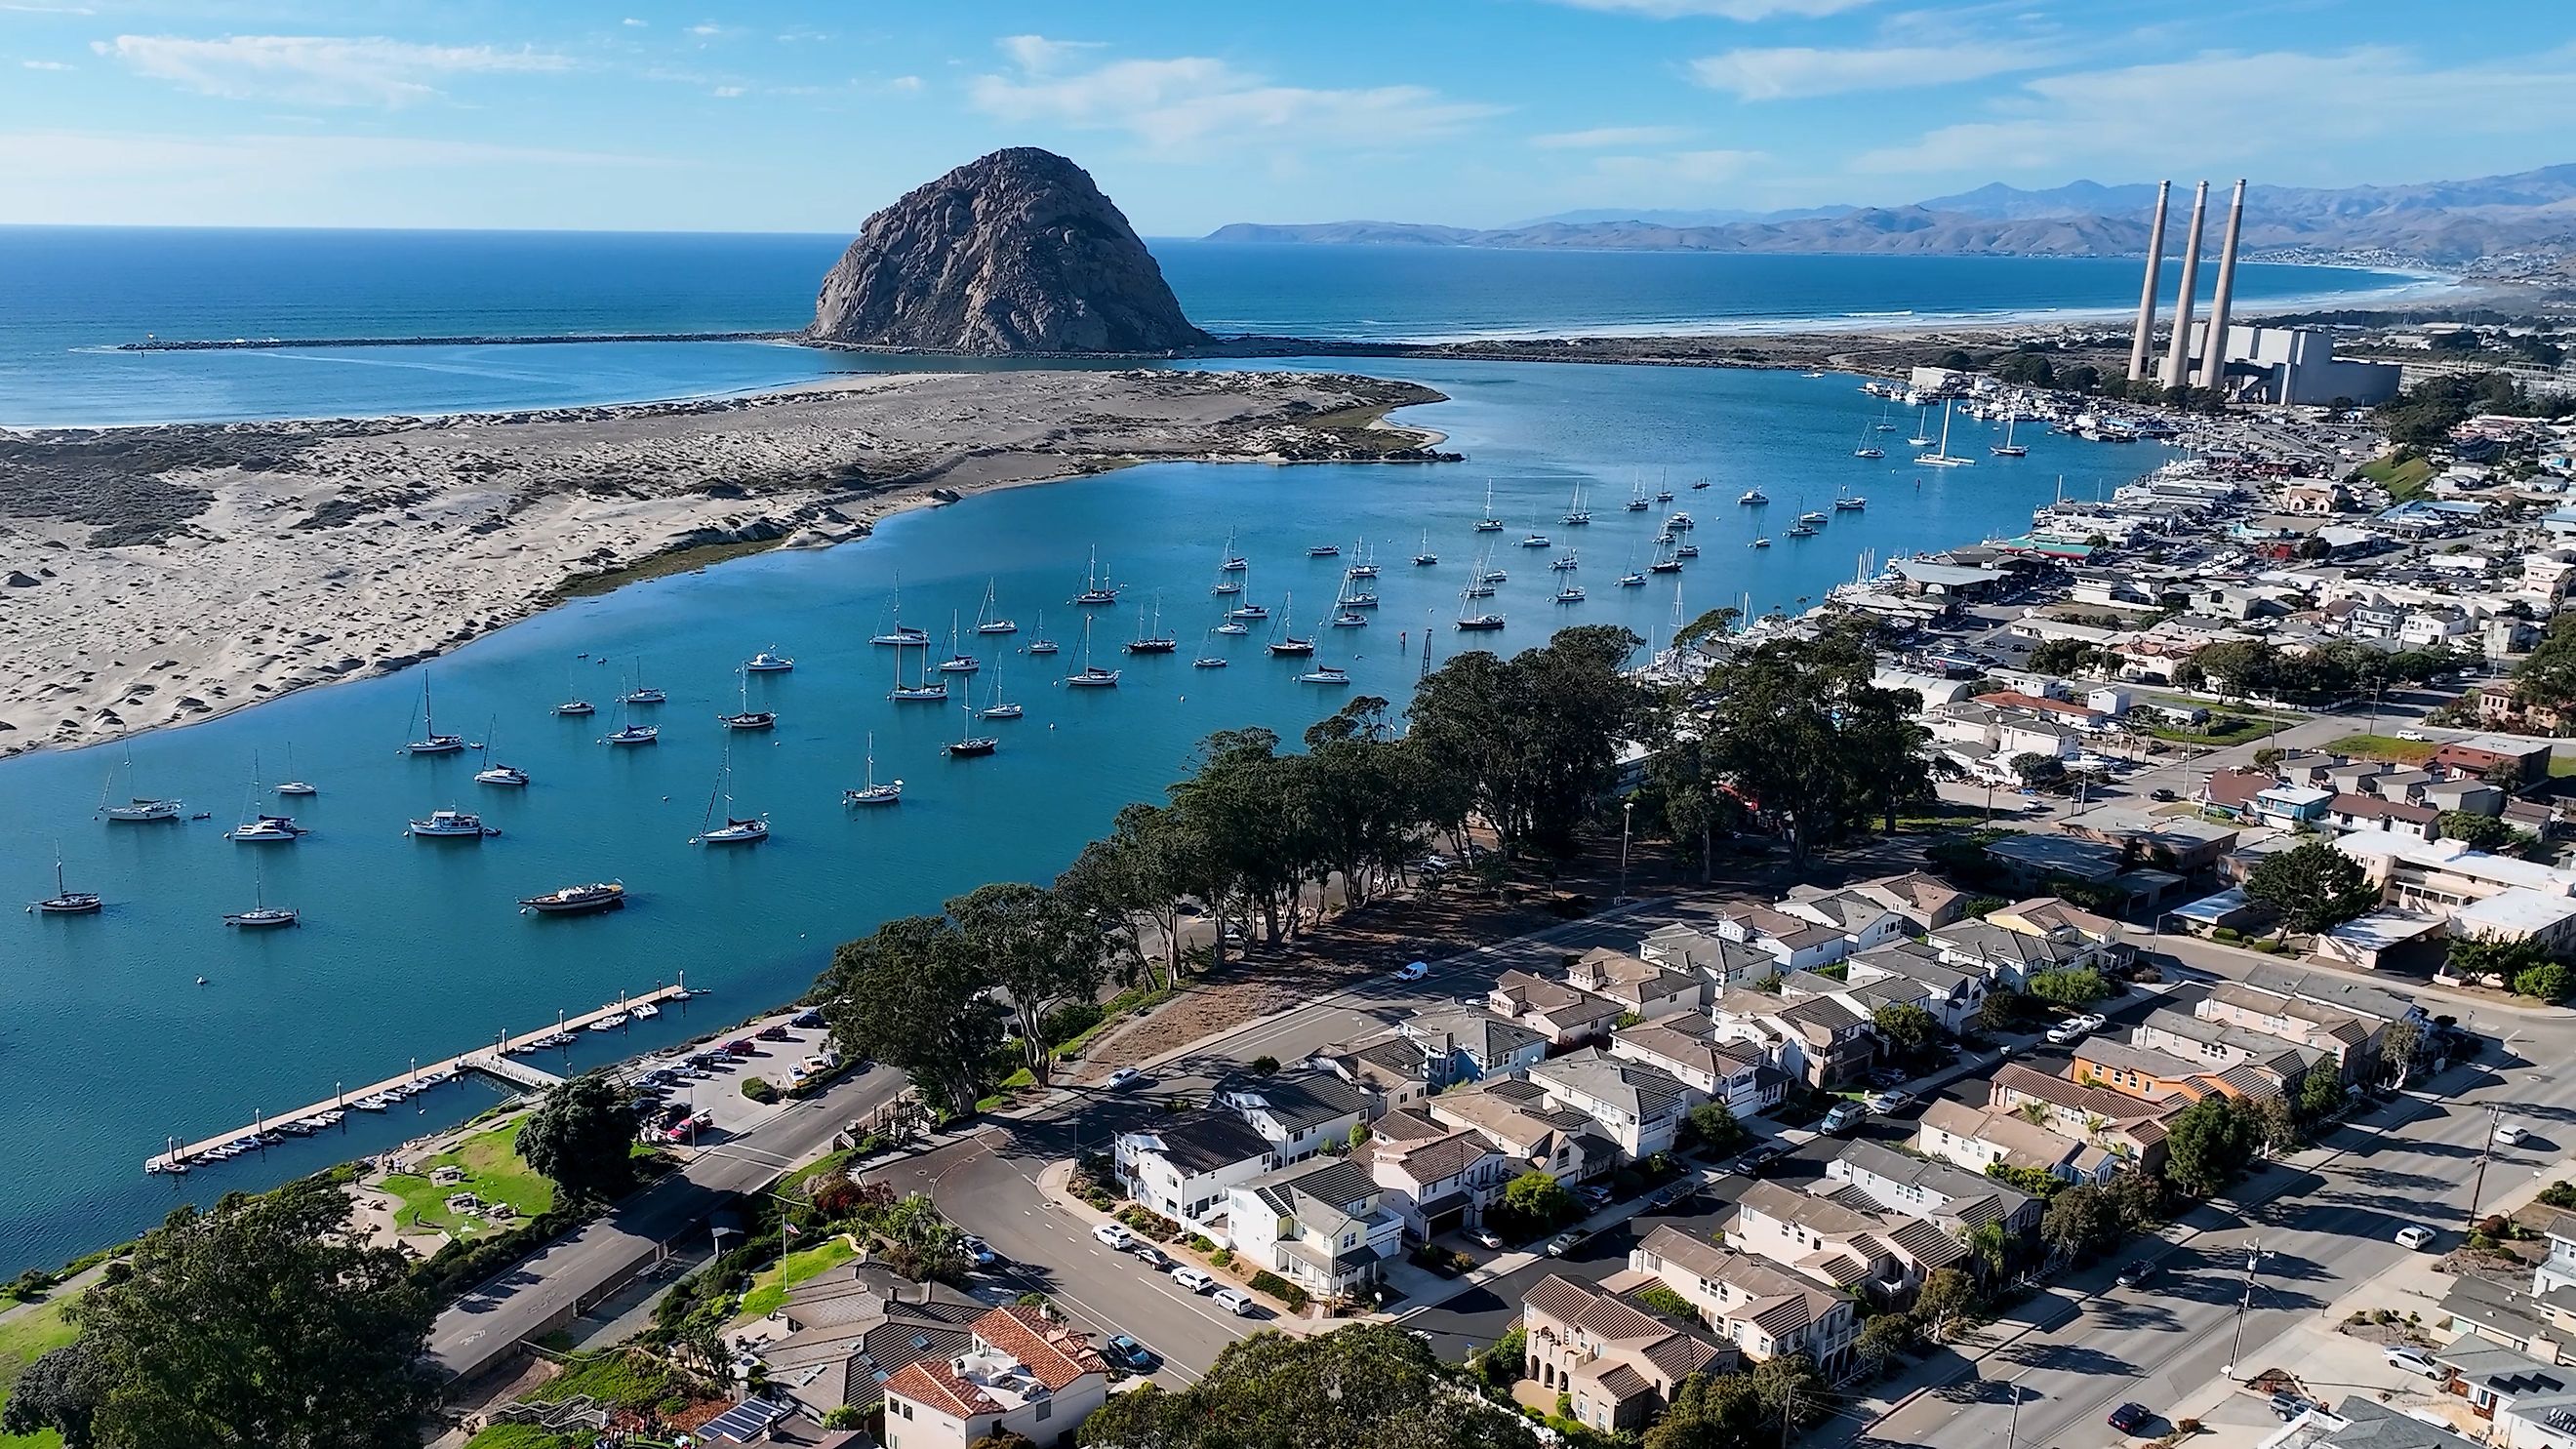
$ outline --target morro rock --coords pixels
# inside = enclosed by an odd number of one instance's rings
[[[974,354],[1159,352],[1210,340],[1188,322],[1156,262],[1120,211],[1075,163],[1039,148],[1013,148],[992,153],[914,190],[874,215],[822,283],[812,334],[817,340]]]

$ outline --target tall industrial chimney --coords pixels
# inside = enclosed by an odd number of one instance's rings
[[[2197,184],[2185,247],[2178,300],[2175,310],[2170,343],[2162,377],[2162,384],[2169,392],[2186,384],[2190,344],[2189,333],[2196,288],[2196,277],[2209,183],[2204,180]]]
[[[2230,211],[2224,235],[2201,372],[2201,386],[2223,391],[2228,328],[2234,275],[2237,262],[2247,182],[2241,177],[2235,184]]]
[[[2133,382],[2147,374],[2159,283],[2163,241],[2167,217],[2170,180],[2160,182],[2151,226],[2145,271],[2127,375]]]

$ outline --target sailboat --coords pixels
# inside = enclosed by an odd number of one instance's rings
[[[710,799],[706,819],[699,834],[691,839],[692,844],[725,845],[755,843],[768,838],[769,828],[765,815],[744,818],[732,816],[733,800],[730,781],[730,748],[728,744],[721,763],[718,784]],[[718,804],[724,824],[714,827],[713,822],[719,818]]]
[[[988,579],[987,595],[979,611],[979,619],[975,632],[980,636],[994,636],[1014,634],[1017,630],[1016,622],[998,613],[996,602],[996,582]]]
[[[68,915],[99,913],[103,906],[103,899],[98,893],[70,891],[65,883],[62,857],[58,846],[56,856],[57,891],[53,896],[33,902],[26,908],[33,913]]]
[[[227,926],[249,929],[275,928],[296,925],[301,917],[298,910],[286,907],[272,908],[266,906],[264,898],[264,868],[255,871],[255,903],[253,908],[247,911],[224,914],[223,919]]]
[[[1096,667],[1091,661],[1091,619],[1086,617],[1084,623],[1082,666],[1077,672],[1066,677],[1065,684],[1074,687],[1116,687],[1120,676],[1119,670]]]
[[[1659,544],[1658,556],[1650,562],[1648,573],[1653,574],[1677,574],[1683,571],[1683,563],[1673,551],[1669,541]],[[1667,534],[1664,539],[1668,540],[1671,536]]]
[[[1913,435],[1906,440],[1909,446],[1920,448],[1932,445],[1933,440],[1926,431],[1926,425],[1928,421],[1928,403],[1918,407],[1918,413]]]
[[[1367,579],[1379,577],[1380,569],[1374,562],[1373,550],[1363,540],[1354,544],[1353,554],[1359,561],[1349,566],[1344,574],[1347,579]]]
[[[622,696],[617,705],[617,726],[601,742],[617,747],[636,746],[657,743],[659,727],[631,721],[627,715],[627,707]]]
[[[891,622],[889,629],[871,636],[871,643],[880,646],[903,648],[927,646],[928,640],[927,631],[902,623],[900,607],[900,578],[898,573],[892,582],[889,607]]]
[[[1274,626],[1273,637],[1265,646],[1272,656],[1311,656],[1314,652],[1314,641],[1310,638],[1300,638],[1287,631],[1293,629],[1293,593],[1284,599],[1280,615]]]
[[[1948,441],[1952,418],[1953,404],[1945,401],[1944,420],[1937,449],[1934,453],[1918,455],[1914,461],[1921,466],[1950,467],[1973,466],[1976,461],[1972,458],[1948,454]]]
[[[895,656],[893,684],[887,697],[894,702],[944,702],[949,697],[946,680],[929,680],[926,659],[921,680],[916,684],[906,684],[901,677],[901,654]]]
[[[1236,552],[1234,543],[1235,533],[1230,529],[1224,556],[1221,562],[1221,572],[1230,573],[1240,573],[1249,569],[1248,558]]]
[[[1072,601],[1076,606],[1087,607],[1113,606],[1117,602],[1118,586],[1104,582],[1098,568],[1095,547],[1091,552],[1085,586]]]
[[[667,702],[667,694],[662,689],[644,684],[642,662],[639,655],[633,679],[633,687],[622,697],[622,702],[631,706],[659,705]]]
[[[1572,497],[1567,512],[1561,515],[1560,521],[1563,526],[1588,526],[1592,520],[1591,512],[1583,506],[1581,485],[1579,481],[1573,485]]]
[[[1426,567],[1438,565],[1439,557],[1428,545],[1427,528],[1423,531],[1420,551],[1411,559],[1415,567]]]
[[[1501,532],[1505,524],[1494,515],[1492,503],[1492,483],[1489,479],[1485,494],[1485,501],[1483,515],[1474,527],[1476,532]]]
[[[183,802],[175,798],[162,798],[133,795],[123,804],[111,805],[106,802],[115,785],[116,770],[112,769],[103,790],[98,815],[110,823],[144,823],[175,822],[183,819]],[[122,767],[131,789],[133,770],[129,747],[124,753]]]
[[[558,717],[569,718],[588,717],[595,713],[596,706],[580,694],[577,687],[552,709],[552,713]]]
[[[1632,482],[1632,495],[1624,505],[1625,512],[1647,512],[1651,506],[1640,477]]]
[[[2007,436],[2003,443],[1989,446],[1989,452],[1995,456],[2008,457],[2025,457],[2029,450],[2027,445],[2018,445],[2013,441],[2014,427],[2019,410],[2017,406],[2008,409],[2006,417],[2007,423]]]
[[[873,732],[867,738],[866,770],[865,782],[861,788],[844,790],[843,799],[845,806],[870,806],[899,804],[904,783],[899,779],[883,783],[875,781],[873,773]]]
[[[1626,571],[1617,579],[1618,587],[1642,587],[1647,581],[1647,575],[1634,567],[1632,549]]]
[[[951,655],[937,667],[941,673],[970,674],[980,671],[980,661],[974,656],[963,653],[959,646],[959,628],[957,614],[952,610]]]
[[[493,742],[497,736],[497,717],[487,729],[485,748],[486,767],[473,777],[480,784],[504,787],[524,787],[530,783],[530,776],[523,768],[493,760],[492,754]],[[284,786],[279,789],[284,794]]]
[[[1454,625],[1461,632],[1495,631],[1502,629],[1505,623],[1503,615],[1491,611],[1472,613],[1468,612],[1467,599],[1479,596],[1473,587],[1462,591],[1460,613]]]
[[[1883,398],[1881,418],[1874,424],[1874,431],[1882,433],[1897,431],[1897,425],[1890,421],[1887,415],[1888,401]]]
[[[437,733],[431,711],[431,695],[429,681],[424,674],[421,696],[421,711],[424,730],[420,737],[409,742],[405,747],[408,753],[416,755],[455,753],[466,747],[462,736]]]
[[[1006,720],[1023,718],[1024,710],[1020,704],[1005,700],[1003,693],[999,668],[997,668],[989,704],[980,712],[981,718]]]
[[[1138,618],[1139,632],[1137,637],[1124,646],[1128,654],[1166,654],[1176,652],[1177,640],[1162,632],[1159,619],[1160,597],[1159,591],[1155,596],[1150,633],[1146,630],[1144,612],[1140,609]]]
[[[1878,459],[1884,457],[1884,451],[1869,440],[1869,434],[1866,424],[1853,451],[1853,456],[1865,459]]]
[[[287,815],[263,813],[252,809],[246,811],[245,819],[232,830],[225,832],[225,837],[239,843],[253,844],[294,843],[308,832]],[[255,804],[260,793],[258,781],[258,762],[255,754],[253,776],[249,786],[246,804]]]
[[[1036,636],[1024,647],[1025,652],[1033,656],[1052,655],[1058,652],[1060,647],[1057,642],[1046,636],[1043,621],[1043,611],[1041,609],[1036,628]]]
[[[310,783],[294,777],[293,766],[293,748],[291,740],[287,747],[288,770],[289,778],[277,784],[274,788],[276,794],[291,797],[310,797],[318,794],[317,788]]]
[[[738,709],[735,713],[719,716],[720,724],[727,730],[755,731],[773,729],[778,719],[774,711],[749,709],[747,698],[747,671],[742,671],[738,678]]]
[[[944,744],[941,749],[951,759],[982,757],[994,754],[998,747],[998,737],[973,735],[972,728],[974,713],[971,703],[961,702],[961,714],[966,726],[958,740]]]
[[[1863,511],[1867,505],[1867,500],[1865,496],[1851,494],[1845,491],[1839,493],[1833,504],[1835,511]]]

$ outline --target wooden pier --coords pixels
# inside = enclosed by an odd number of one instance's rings
[[[553,1074],[511,1058],[512,1051],[533,1049],[536,1043],[560,1032],[585,1032],[595,1023],[625,1013],[639,1005],[687,999],[691,992],[683,985],[672,985],[629,997],[581,1015],[564,1017],[535,1031],[514,1035],[506,1033],[469,1051],[434,1061],[422,1062],[405,1073],[339,1092],[334,1096],[288,1112],[258,1114],[243,1127],[146,1157],[143,1169],[148,1173],[164,1172],[175,1163],[195,1161],[212,1148],[291,1123],[308,1121],[333,1110],[354,1111],[348,1104],[443,1073],[479,1074],[520,1092],[539,1091],[562,1080]]]

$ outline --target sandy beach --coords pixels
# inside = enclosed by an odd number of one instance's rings
[[[1078,476],[1139,461],[1430,460],[1439,434],[1385,424],[1386,410],[1441,396],[1409,383],[1315,374],[1036,370],[851,376],[741,399],[508,414],[50,431],[0,436],[0,754],[105,741],[130,732],[198,720],[307,686],[402,668],[538,611],[572,588],[599,587],[729,549],[827,545],[861,537],[887,513],[1000,487]]]

